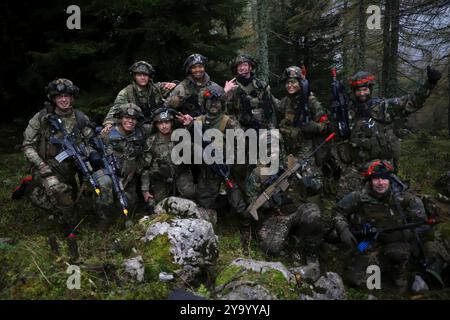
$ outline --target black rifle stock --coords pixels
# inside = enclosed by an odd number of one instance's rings
[[[339,134],[342,138],[346,139],[350,136],[351,132],[349,123],[348,108],[348,103],[347,98],[344,91],[344,86],[342,82],[336,79],[336,71],[334,67],[332,70],[332,76],[333,78],[331,87],[332,89],[332,103],[331,107],[333,118],[333,120],[337,126],[337,130]]]

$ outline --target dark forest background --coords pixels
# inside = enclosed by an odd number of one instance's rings
[[[213,80],[221,84],[233,77],[228,64],[238,52],[248,52],[259,60],[258,76],[269,81],[274,94],[280,99],[284,94],[284,87],[279,78],[284,68],[290,65],[305,64],[313,92],[327,108],[330,100],[330,71],[335,65],[340,79],[347,80],[360,68],[374,73],[377,78],[376,95],[390,97],[408,94],[424,79],[426,65],[431,64],[444,73],[444,78],[424,109],[412,118],[411,123],[432,131],[446,130],[448,126],[448,109],[450,105],[448,74],[450,39],[450,0],[444,0],[301,0],[161,0],[63,1],[6,1],[0,3],[0,103],[3,120],[29,117],[40,108],[45,100],[44,86],[57,77],[68,77],[82,90],[75,103],[91,116],[102,117],[118,92],[129,82],[128,68],[136,60],[148,60],[157,70],[155,81],[182,80],[185,76],[181,66],[188,55],[194,52],[202,53],[209,58],[207,69]],[[70,15],[65,11],[71,3],[81,7],[81,30],[69,30],[65,24]],[[367,29],[366,21],[373,15],[367,10],[370,5],[377,5],[381,11],[381,24],[379,29]]]

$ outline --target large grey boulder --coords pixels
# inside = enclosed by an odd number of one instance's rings
[[[194,201],[178,197],[168,197],[159,202],[156,206],[154,210],[155,214],[167,214],[172,215],[176,217],[183,218],[193,218],[202,219],[211,222],[214,226],[217,222],[217,214],[214,210],[210,209],[206,209],[198,206]]]
[[[170,246],[161,250],[166,250],[173,258],[173,263],[181,267],[177,272],[178,276],[186,282],[192,282],[204,267],[212,265],[216,262],[218,255],[218,238],[215,234],[211,223],[202,219],[168,219],[170,220],[151,223],[148,227],[145,235],[141,240],[149,244],[158,237],[167,237]]]

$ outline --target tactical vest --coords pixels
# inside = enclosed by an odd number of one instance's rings
[[[238,82],[237,83],[238,87],[236,93],[238,98],[237,101],[237,116],[241,125],[247,128],[252,128],[256,129],[263,128],[267,128],[268,124],[272,122],[273,111],[270,97],[268,94],[266,89],[268,85],[258,79],[254,79],[246,86]]]
[[[226,133],[225,132],[227,124],[230,119],[230,117],[226,115],[222,114],[220,119],[212,124],[208,124],[206,121],[206,116],[203,115],[196,118],[195,121],[202,124],[203,131],[209,129],[217,129],[221,131],[222,133]]]
[[[181,112],[195,117],[205,113],[203,105],[204,105],[203,93],[206,87],[211,85],[212,83],[210,80],[206,81],[201,87],[196,85],[192,80],[188,78],[182,81],[180,85],[182,85],[185,91],[185,98],[181,107]]]
[[[45,160],[54,158],[61,151],[60,147],[50,142],[50,138],[53,136],[52,132],[50,125],[47,121],[47,118],[51,115],[55,115],[54,110],[54,106],[49,103],[45,103],[45,107],[39,111],[39,121],[41,124],[41,128],[42,132],[40,142],[38,148],[38,153],[41,158]],[[65,127],[69,134],[72,133],[81,137],[83,136],[83,129],[90,126],[90,124],[85,115],[82,111],[74,109],[75,121],[75,126],[72,128]],[[54,136],[58,138],[62,138],[62,133],[58,131]]]
[[[356,231],[361,231],[364,224],[368,223],[377,228],[378,229],[390,228],[403,225],[405,217],[401,213],[396,210],[394,197],[392,194],[388,199],[378,200],[368,194],[366,190],[358,194],[359,196],[358,207],[356,211],[357,213],[352,220],[352,224]],[[399,231],[380,235],[380,241],[386,243],[398,241],[407,241],[412,235],[407,231]],[[398,201],[403,202],[403,195],[401,195]]]
[[[161,177],[165,179],[170,178],[174,178],[176,173],[176,165],[172,163],[171,154],[172,150],[175,146],[175,142],[171,141],[171,139],[165,140],[159,138],[159,134],[154,134],[148,139],[150,139],[149,143],[150,147],[146,152],[150,152],[152,155],[152,162],[150,171],[151,171],[152,176],[157,178]]]
[[[145,117],[148,118],[151,116],[153,110],[154,110],[162,103],[161,98],[159,99],[156,98],[155,93],[159,89],[151,83],[150,83],[144,97],[139,97],[136,91],[135,85],[131,84],[126,87],[126,92],[128,101],[135,104],[140,107]],[[161,92],[158,93],[162,96]]]
[[[373,100],[365,105],[366,110],[351,110],[352,116],[352,130],[350,138],[350,142],[352,150],[352,154],[350,156],[354,162],[361,163],[369,161],[377,158],[391,160],[398,160],[400,156],[400,143],[392,128],[392,119],[387,109],[389,106],[386,100],[376,99],[371,99]]]

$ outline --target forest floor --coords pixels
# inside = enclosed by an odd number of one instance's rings
[[[60,248],[60,256],[52,255],[48,241],[49,234],[59,234],[61,230],[56,219],[49,219],[49,215],[26,200],[11,200],[12,191],[27,173],[27,165],[19,146],[22,141],[22,133],[17,128],[21,126],[16,123],[2,127],[0,134],[0,213],[0,238],[10,238],[11,242],[5,243],[0,242],[0,299],[166,299],[174,288],[171,283],[147,280],[138,284],[119,280],[122,272],[121,263],[128,254],[117,245],[119,238],[125,239],[127,230],[121,218],[108,232],[100,233],[89,215],[79,226],[80,235],[78,240],[82,267],[82,290],[69,290],[66,285],[69,275],[66,271],[70,264],[67,245],[60,235],[57,241]],[[414,190],[421,194],[438,195],[433,184],[438,176],[450,169],[450,139],[442,137],[432,137],[425,134],[410,135],[403,141],[400,176],[414,186]],[[245,251],[241,245],[239,231],[239,220],[229,215],[219,216],[215,230],[219,240],[219,258],[214,269],[218,272],[230,264],[233,259],[244,257],[269,261],[280,261],[290,268],[293,264],[287,255],[274,259],[260,250],[253,240]],[[450,299],[450,289],[434,290],[418,295],[399,295],[388,290],[365,291],[348,288],[347,299],[367,299],[369,294],[381,299]],[[209,297],[214,279],[187,287],[193,292]],[[449,204],[442,204],[442,210],[447,213],[439,227],[444,232],[450,232],[449,213]],[[135,222],[145,214],[145,210],[131,213],[130,219]],[[331,209],[332,201],[328,198],[326,210]]]

